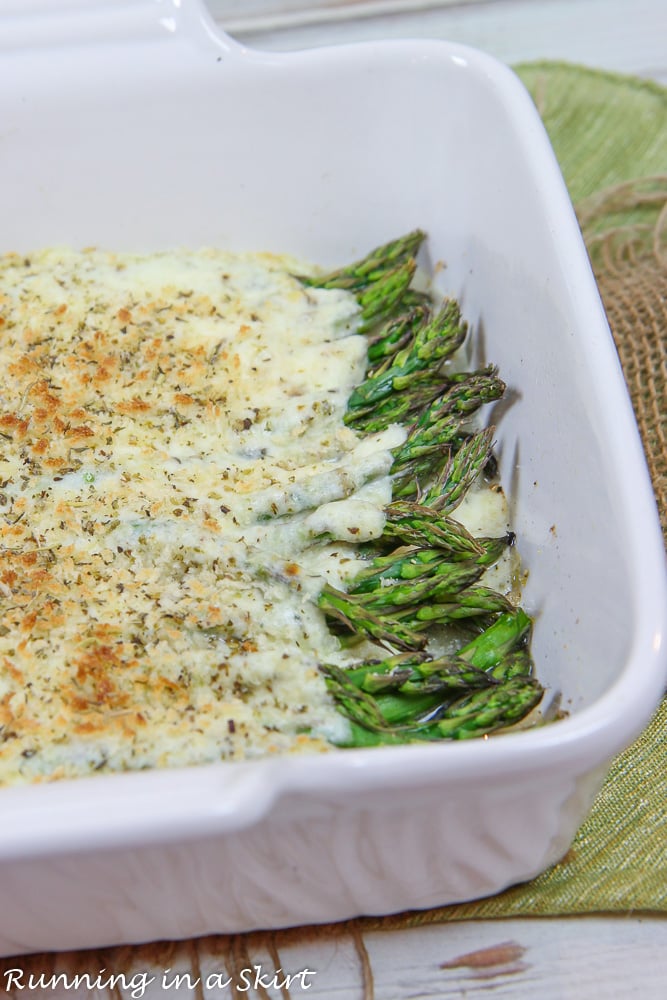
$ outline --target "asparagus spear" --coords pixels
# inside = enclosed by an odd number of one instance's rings
[[[327,680],[327,685],[344,712],[351,720],[351,736],[340,744],[346,746],[366,746],[446,739],[465,739],[485,735],[521,721],[538,705],[543,695],[543,688],[531,677],[515,677],[500,684],[471,692],[453,702],[442,701],[440,693],[410,697],[380,696],[373,699],[346,682],[343,672],[343,677],[334,681]]]
[[[447,300],[439,312],[430,320],[418,328],[412,342],[395,355],[390,366],[365,381],[353,391],[348,401],[348,412],[352,415],[356,411],[364,411],[372,407],[377,418],[384,411],[383,401],[393,393],[409,388],[417,373],[440,363],[456,351],[466,337],[468,325],[462,321],[458,304],[453,300]]]
[[[371,731],[381,732],[387,729],[386,722],[380,711],[374,698],[370,697],[348,679],[344,671],[332,664],[320,665],[320,670],[324,677],[327,688],[334,699],[339,710],[360,728]]]
[[[328,288],[339,288],[354,291],[367,287],[380,279],[389,270],[416,256],[426,234],[417,228],[407,235],[377,247],[361,260],[350,265],[321,276],[311,277],[298,277],[302,283],[311,287]]]
[[[359,605],[376,614],[381,614],[384,610],[393,615],[402,607],[418,607],[427,601],[431,602],[446,601],[454,598],[463,589],[471,586],[483,575],[485,567],[474,561],[453,562],[441,563],[436,573],[407,581],[393,581],[386,586],[380,586],[369,592],[357,594],[353,589],[350,595]]]
[[[382,661],[370,661],[345,671],[346,678],[362,690],[370,694],[391,690],[408,694],[485,687],[496,683],[496,679],[489,673],[478,669],[454,656],[445,656],[429,660],[424,654],[407,653],[392,657]]]
[[[356,666],[345,669],[344,673],[347,681],[367,692],[373,694],[380,690],[397,688],[402,683],[412,677],[414,670],[423,664],[428,658],[428,653],[424,650],[417,650],[400,653],[381,659],[368,660]]]
[[[468,694],[446,709],[438,721],[436,727],[440,736],[452,739],[464,739],[485,734],[518,722],[540,703],[544,690],[535,679],[528,677],[514,677],[497,686]]]
[[[453,623],[471,618],[487,617],[491,615],[512,614],[514,608],[505,596],[489,588],[482,586],[471,586],[454,594],[447,594],[442,600],[431,603],[422,603],[415,610],[409,609],[404,613],[395,615],[405,626],[414,630],[428,628],[435,624],[441,625]],[[478,662],[468,659],[474,666],[481,666]]]
[[[526,647],[522,647],[511,652],[499,659],[497,663],[485,673],[497,680],[507,680],[517,676],[530,676],[533,671],[533,662],[528,649]]]
[[[394,733],[401,727],[406,735],[411,734],[428,739],[441,738],[460,739],[488,733],[521,720],[540,702],[544,691],[535,679],[530,677],[515,677],[499,684],[470,692],[453,702],[439,693],[418,695],[401,698],[393,694],[379,695],[375,700],[381,715],[392,728]]]
[[[411,726],[413,721],[432,712],[442,704],[442,696],[439,692],[416,695],[408,697],[398,697],[392,694],[383,694],[373,697],[363,691],[350,680],[345,671],[328,663],[320,667],[328,689],[345,715],[358,725],[376,732],[392,733],[402,728]]]
[[[427,296],[411,289],[416,254],[425,235],[419,230],[376,249],[363,260],[319,278],[303,279],[305,284],[326,288],[347,288],[355,294],[360,306],[360,331],[367,335],[369,365],[366,380],[351,393],[345,421],[359,433],[372,433],[397,422],[409,425],[406,441],[394,451],[392,503],[388,505],[382,539],[374,545],[377,553],[349,585],[347,594],[326,585],[318,601],[333,627],[388,648],[393,654],[343,671],[329,663],[322,668],[329,691],[350,720],[351,734],[345,745],[363,746],[417,740],[460,739],[491,732],[514,723],[539,703],[543,688],[531,677],[533,666],[527,646],[532,624],[523,610],[514,608],[506,597],[478,583],[486,568],[497,560],[514,537],[475,538],[450,516],[480,473],[491,461],[492,428],[472,433],[465,427],[471,415],[484,404],[500,398],[505,388],[495,368],[443,374],[444,363],[464,341],[468,330],[456,302],[449,300],[432,316]],[[426,647],[433,625],[472,621],[479,633],[452,656],[433,658]],[[397,549],[382,552],[392,541],[401,543]]]
[[[394,314],[410,284],[416,269],[416,264],[413,258],[386,272],[381,277],[358,294],[357,298],[361,308],[360,321],[357,332],[361,334],[366,333],[376,328],[378,324]]]
[[[373,335],[369,335],[367,339],[368,347],[367,351],[369,366],[366,374],[366,378],[372,377],[377,371],[378,366],[385,365],[386,361],[409,343],[420,326],[427,321],[430,315],[430,310],[426,305],[419,303],[411,308],[407,308],[405,293],[400,304],[405,311],[398,317],[390,321]]]
[[[429,405],[412,427],[404,444],[394,452],[394,468],[398,470],[412,460],[442,449],[443,443],[450,441],[460,428],[462,419],[467,418],[484,404],[500,398],[505,390],[505,385],[497,376],[495,369],[472,373],[464,380],[455,383]],[[488,448],[484,449],[484,438],[477,435],[473,444],[461,461],[468,466],[472,465],[478,472],[486,459]]]
[[[479,668],[486,670],[496,666],[502,657],[522,647],[528,642],[532,629],[532,621],[523,609],[519,608],[502,615],[486,630],[461,649],[458,655]]]
[[[442,549],[434,548],[420,548],[416,546],[401,547],[386,555],[376,557],[366,568],[358,573],[351,582],[348,593],[356,594],[376,590],[382,585],[404,580],[413,581],[432,575],[448,557]]]
[[[443,377],[435,370],[424,369],[414,372],[409,384],[401,392],[383,397],[381,408],[377,409],[372,403],[367,405],[361,402],[353,409],[348,408],[343,421],[360,433],[367,434],[384,430],[393,423],[401,423],[411,425],[417,418],[424,408],[440,395],[443,389]],[[377,369],[378,378],[384,373],[385,369]]]
[[[484,467],[490,452],[493,435],[493,428],[487,428],[472,436],[459,447],[450,462],[444,483],[438,483],[438,491],[435,495],[430,491],[426,492],[425,503],[431,501],[436,509],[449,513],[456,508],[477,478]]]
[[[355,576],[348,589],[348,596],[375,613],[391,608],[397,610],[403,606],[419,606],[427,600],[434,602],[448,602],[479,579],[488,567],[498,560],[507,547],[508,536],[498,538],[479,539],[479,552],[466,559],[454,558],[441,548],[402,547],[387,555],[376,557],[365,570]]]
[[[396,539],[411,545],[442,548],[453,556],[469,557],[482,554],[483,546],[459,522],[449,517],[442,516],[434,507],[415,502],[398,500],[392,502],[385,510],[386,521],[382,538]]]
[[[463,446],[468,437],[453,431],[453,437],[449,440],[443,435],[441,451],[436,450],[407,462],[398,469],[392,466],[392,494],[394,499],[401,500],[416,501],[428,507],[433,507],[433,500],[438,498],[445,486],[451,463],[451,453]]]
[[[359,601],[326,584],[319,596],[318,604],[327,616],[336,620],[353,632],[368,637],[382,644],[401,649],[421,649],[426,643],[426,637],[390,617],[384,614],[380,617],[362,606]]]
[[[486,466],[489,458],[493,431],[491,427],[478,433],[461,439],[456,422],[448,425],[441,435],[444,451],[433,449],[408,460],[401,459],[400,452],[393,465],[393,493],[397,499],[408,499],[417,495],[420,503],[431,510],[431,516],[435,517],[435,511],[441,511],[446,515],[455,509]],[[424,489],[420,486],[423,481],[428,484]]]

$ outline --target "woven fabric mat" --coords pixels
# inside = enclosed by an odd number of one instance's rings
[[[526,64],[517,70],[533,96],[549,132],[575,204],[633,400],[653,480],[665,534],[667,526],[667,91],[650,83],[561,64]],[[363,942],[363,932],[404,928],[452,920],[607,913],[667,913],[667,699],[640,738],[614,762],[606,782],[565,859],[534,880],[481,901],[379,919],[365,918],[323,927],[205,938],[199,941],[157,944],[57,956],[37,955],[19,962],[26,972],[57,968],[77,971],[186,964],[196,972],[207,956],[215,956],[230,972],[249,967],[258,948],[267,951],[278,968],[278,948],[324,936],[352,935],[356,943],[367,997],[373,995],[372,974]],[[0,971],[5,969],[12,960],[0,960]]]

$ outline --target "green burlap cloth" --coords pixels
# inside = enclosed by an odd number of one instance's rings
[[[632,397],[653,480],[665,532],[667,521],[667,90],[646,82],[566,65],[547,63],[520,66],[518,72],[532,94],[552,140],[581,223]],[[325,927],[207,938],[196,942],[168,943],[58,956],[36,955],[19,963],[28,972],[56,968],[76,971],[188,965],[196,974],[202,960],[213,955],[231,974],[250,967],[258,950],[269,954],[277,969],[281,961],[277,948],[321,936],[350,935],[356,940],[366,997],[373,997],[372,972],[363,943],[363,931],[396,929],[452,920],[607,913],[667,913],[667,699],[640,738],[614,762],[607,780],[565,859],[537,878],[481,901],[380,919],[366,918]],[[0,972],[11,965],[12,960],[2,960]]]

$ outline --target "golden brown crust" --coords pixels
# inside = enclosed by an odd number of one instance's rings
[[[307,397],[300,398],[307,375],[278,366],[266,384],[271,340],[263,329],[276,312],[272,298],[281,288],[317,333],[318,320],[296,284],[272,258],[252,265],[270,290],[246,304],[234,286],[247,278],[226,276],[230,261],[203,255],[204,280],[167,285],[153,277],[151,259],[52,251],[26,259],[9,255],[0,263],[0,362],[6,375],[0,394],[0,781],[31,780],[111,769],[243,756],[249,752],[325,747],[323,740],[298,733],[332,710],[319,686],[315,656],[295,630],[292,656],[302,679],[315,686],[314,703],[307,709],[289,703],[295,692],[282,673],[275,636],[255,635],[257,608],[284,599],[298,568],[289,560],[265,594],[242,552],[243,513],[237,499],[298,479],[297,451],[311,448]],[[304,410],[282,433],[289,447],[275,467],[268,465],[252,435],[268,442],[277,389]],[[352,444],[330,419],[321,433],[325,456]],[[288,718],[285,734],[275,730],[279,711]],[[196,268],[191,258],[180,262],[185,276]],[[329,352],[329,341],[319,330],[319,340]]]

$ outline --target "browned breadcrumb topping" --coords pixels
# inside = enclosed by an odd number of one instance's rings
[[[0,390],[0,781],[41,780],[92,772],[231,759],[260,753],[327,748],[326,734],[340,724],[317,673],[318,649],[336,653],[311,599],[322,580],[294,540],[304,534],[285,534],[284,516],[299,508],[302,483],[332,479],[329,469],[357,443],[341,422],[347,395],[363,364],[357,337],[348,336],[354,311],[346,294],[303,291],[279,258],[215,254],[126,256],[54,250],[26,258],[10,255],[0,262],[0,357],[4,374]],[[269,537],[263,523],[277,512],[284,533]],[[346,552],[322,550],[333,573]]]

